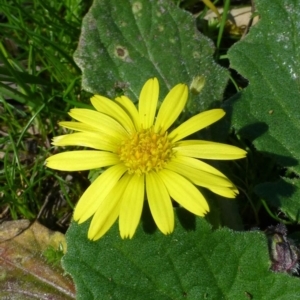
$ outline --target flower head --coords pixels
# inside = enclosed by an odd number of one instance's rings
[[[227,160],[243,158],[247,154],[244,150],[228,145],[201,140],[182,140],[188,136],[212,124],[224,116],[225,112],[221,109],[213,109],[196,115],[172,130],[168,131],[184,108],[188,97],[188,87],[184,84],[179,84],[172,88],[165,98],[156,115],[159,93],[159,85],[156,78],[152,78],[145,83],[140,93],[138,110],[127,96],[117,97],[114,101],[102,96],[96,95],[90,99],[95,110],[87,109],[72,109],[69,114],[75,121],[63,122],[59,125],[78,132],[56,137],[52,140],[54,146],[84,146],[95,150],[70,151],[54,155],[46,160],[46,166],[57,170],[72,171],[77,171],[108,167],[90,186],[81,197],[74,211],[74,218],[79,224],[93,216],[88,233],[88,238],[96,240],[103,236],[118,218],[121,238],[131,238],[134,234],[140,220],[144,201],[146,195],[152,215],[156,224],[162,233],[169,234],[174,230],[174,214],[171,198],[195,215],[203,216],[210,210],[203,195],[195,186],[200,186],[208,189],[217,194],[230,198],[234,198],[238,191],[232,182],[223,174],[208,164],[198,159],[214,159]]]

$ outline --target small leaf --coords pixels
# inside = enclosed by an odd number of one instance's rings
[[[100,241],[92,242],[86,238],[89,222],[79,225],[73,222],[67,234],[68,250],[63,260],[63,265],[67,272],[71,273],[76,284],[79,300],[99,299],[141,299],[154,300],[188,299],[192,300],[205,299],[247,299],[248,295],[256,299],[291,299],[300,292],[299,280],[284,274],[274,273],[269,270],[270,264],[267,242],[265,235],[258,231],[246,232],[236,232],[226,229],[211,231],[210,225],[202,218],[196,218],[195,223],[190,219],[189,226],[181,220],[184,227],[177,221],[176,229],[173,234],[165,236],[158,231],[147,233],[140,226],[132,240],[120,240],[117,223]]]
[[[221,100],[228,77],[227,71],[214,63],[212,55],[214,50],[212,43],[209,39],[199,33],[195,26],[195,21],[190,14],[173,5],[170,1],[153,1],[143,0],[137,1],[95,0],[90,10],[83,20],[82,31],[78,48],[73,57],[82,70],[83,76],[82,82],[83,88],[92,93],[104,95],[112,98],[124,91],[136,103],[143,84],[151,77],[158,77],[160,84],[160,95],[166,95],[169,90],[178,83],[185,83],[190,85],[195,78],[203,78],[204,86],[188,105],[189,112],[195,113],[210,107],[213,102]]]

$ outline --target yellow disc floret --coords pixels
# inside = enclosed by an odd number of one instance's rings
[[[120,159],[125,165],[127,167],[130,174],[134,173],[138,175],[152,171],[158,171],[164,168],[166,164],[172,156],[172,143],[169,141],[167,133],[161,134],[154,131],[153,127],[147,129],[142,129],[141,131],[133,133],[129,138],[123,141],[118,150],[118,152]]]

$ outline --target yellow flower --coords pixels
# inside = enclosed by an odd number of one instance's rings
[[[169,234],[174,230],[174,214],[171,198],[177,202],[186,209],[198,216],[203,216],[210,210],[203,195],[194,185],[204,187],[215,193],[230,198],[234,198],[238,191],[232,182],[223,174],[216,169],[198,159],[214,159],[227,160],[244,158],[247,152],[234,146],[201,140],[182,140],[186,137],[208,126],[223,117],[225,113],[222,109],[213,109],[196,115],[172,130],[168,131],[184,108],[188,97],[188,87],[184,84],[179,84],[172,88],[162,103],[156,116],[159,93],[159,86],[157,78],[152,78],[145,83],[140,94],[138,111],[129,98],[125,96],[118,97],[113,101],[102,96],[96,95],[90,100],[96,110],[86,109],[72,109],[69,114],[74,119],[78,121],[60,122],[61,126],[78,132],[61,136],[55,137],[52,145],[59,146],[82,146],[96,149],[92,150],[71,151],[57,154],[47,159],[46,163],[47,167],[59,170],[70,171],[77,171],[108,167],[90,186],[81,197],[74,211],[74,218],[79,224],[93,216],[88,233],[88,239],[96,240],[103,236],[119,217],[119,230],[122,238],[132,238],[139,223],[146,194],[150,209],[156,224],[162,233]]]

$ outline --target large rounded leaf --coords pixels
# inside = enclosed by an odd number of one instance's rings
[[[179,83],[191,84],[193,82],[205,82],[201,93],[195,96],[188,104],[189,110],[194,113],[207,108],[216,100],[221,100],[228,77],[228,73],[214,62],[212,56],[214,49],[212,42],[197,31],[193,17],[188,13],[173,5],[172,1],[153,1],[143,0],[137,1],[95,0],[90,10],[83,20],[82,31],[78,47],[74,57],[76,62],[83,71],[83,88],[93,93],[114,97],[121,88],[133,101],[137,100],[141,89],[146,80],[154,76],[158,78],[161,86],[161,95],[166,95],[169,89]]]
[[[197,218],[191,221],[191,215],[184,219],[183,214],[179,214],[184,227],[177,220],[176,229],[172,235],[164,236],[161,232],[139,227],[132,241],[120,239],[116,223],[103,238],[95,242],[89,241],[86,236],[88,226],[88,222],[82,225],[72,224],[67,234],[68,250],[63,260],[63,264],[67,272],[71,273],[77,288],[77,299],[83,300],[98,299],[104,300],[108,299],[137,300],[143,299],[156,300],[187,299],[191,300],[208,299],[294,299],[300,292],[299,280],[284,274],[277,274],[269,270],[270,266],[266,237],[260,232],[234,232],[227,229],[223,229],[213,232],[207,222],[202,218]],[[182,220],[189,220],[189,225]]]

